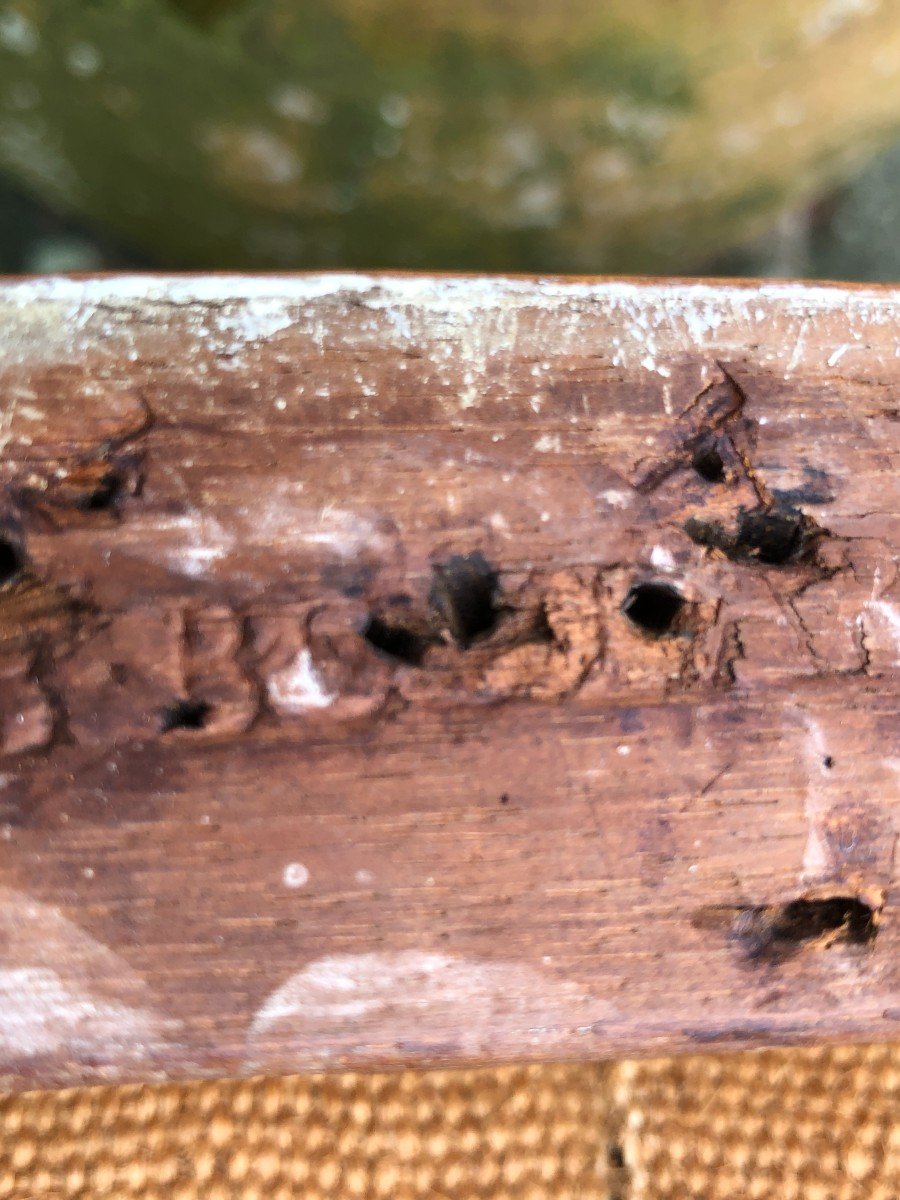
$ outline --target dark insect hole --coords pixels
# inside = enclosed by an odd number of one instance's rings
[[[13,543],[6,539],[0,539],[0,585],[12,582],[21,572],[24,566],[24,559],[20,551]]]
[[[696,447],[692,457],[691,464],[696,473],[705,481],[711,483],[719,483],[725,481],[725,465],[719,448],[715,441],[708,440],[701,443]]]
[[[104,511],[115,507],[122,493],[124,482],[118,471],[111,469],[104,473],[96,487],[81,500],[80,507],[86,511]]]
[[[666,583],[647,582],[635,584],[631,587],[622,606],[623,613],[633,624],[646,633],[656,636],[661,636],[671,631],[675,622],[685,603],[684,599],[674,587]]]
[[[810,545],[802,514],[796,510],[761,507],[740,512],[736,532],[726,531],[718,521],[709,522],[692,516],[684,524],[685,531],[696,544],[720,550],[733,560],[757,562],[772,565],[781,565],[801,558]]]
[[[497,605],[498,575],[479,551],[465,556],[452,556],[443,563],[434,565],[430,604],[444,622],[459,646],[465,649],[478,637],[491,632],[496,626],[499,614]]]
[[[776,921],[776,931],[783,941],[804,942],[818,937],[827,932],[842,931],[846,941],[857,944],[862,944],[872,939],[876,933],[875,914],[872,907],[855,897],[839,896],[820,899],[798,899],[784,906]]]
[[[362,630],[362,635],[375,650],[389,657],[414,666],[420,665],[427,647],[427,640],[420,635],[402,626],[389,623],[377,616],[371,615],[366,622]]]
[[[743,511],[740,515],[736,540],[737,549],[745,555],[756,558],[761,562],[773,565],[780,565],[798,557],[803,547],[803,522],[799,513],[783,510],[756,509],[749,511]]]
[[[751,958],[777,957],[786,955],[807,943],[814,942],[828,934],[835,934],[834,941],[861,946],[874,939],[877,933],[876,912],[872,907],[855,897],[836,896],[819,899],[798,899],[778,908],[751,908],[740,913],[733,926],[733,936],[744,944]]]
[[[176,701],[161,712],[160,731],[166,733],[179,729],[192,730],[203,729],[212,710],[211,704],[201,700],[187,698]]]

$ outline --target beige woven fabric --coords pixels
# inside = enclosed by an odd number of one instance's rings
[[[390,1200],[785,1200],[897,1200],[900,1194],[900,1046],[789,1051],[590,1066],[555,1066],[446,1072],[298,1077],[221,1083],[90,1089],[0,1098],[0,1197],[18,1200],[238,1200],[342,1200],[361,1197]]]

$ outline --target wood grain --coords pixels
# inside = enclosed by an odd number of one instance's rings
[[[513,1059],[583,1058],[689,1047],[894,1037],[900,1021],[895,847],[900,801],[898,512],[900,296],[889,290],[774,285],[347,276],[10,280],[0,290],[0,1084],[10,1088],[91,1080]]]

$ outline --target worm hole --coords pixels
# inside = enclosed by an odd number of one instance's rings
[[[685,603],[680,593],[671,584],[656,582],[645,582],[632,585],[622,606],[623,613],[633,624],[644,632],[653,636],[661,636],[671,632],[675,622]]]
[[[454,556],[442,563],[434,566],[430,601],[432,606],[449,629],[457,644],[465,649],[477,638],[491,632],[496,626],[499,614],[497,604],[498,575],[479,551],[465,556]]]
[[[13,582],[21,572],[24,566],[24,558],[20,550],[9,539],[0,539],[0,586]]]
[[[204,701],[188,698],[177,700],[162,711],[160,719],[160,732],[166,733],[176,730],[198,730],[204,728],[212,710],[211,705]]]

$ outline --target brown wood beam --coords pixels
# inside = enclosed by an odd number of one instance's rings
[[[900,296],[887,289],[772,285],[341,276],[9,280],[0,291],[0,1085],[18,1087],[110,1079],[514,1059],[582,1058],[693,1047],[891,1037],[900,1029],[895,853],[900,802],[900,516]]]

